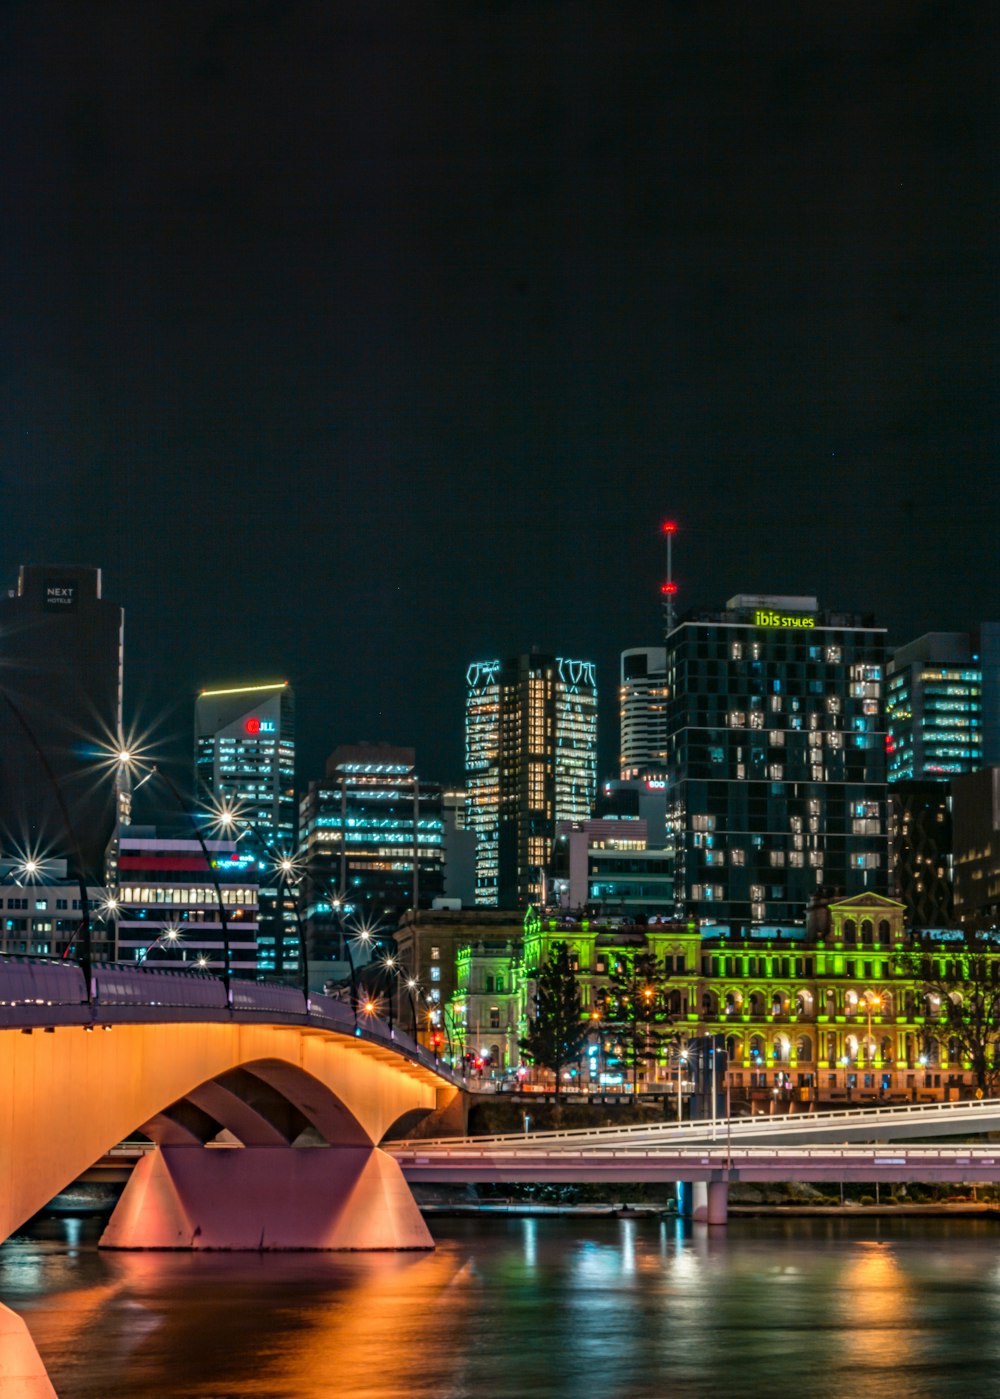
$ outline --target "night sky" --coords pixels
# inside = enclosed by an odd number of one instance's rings
[[[663,516],[680,520],[675,560],[681,605],[712,605],[739,591],[818,593],[821,604],[875,611],[894,641],[999,616],[996,461],[999,7],[986,3],[663,0],[453,0],[449,3],[240,0],[8,0],[0,9],[0,113],[5,188],[0,233],[0,585],[12,585],[20,562],[101,564],[106,594],[126,606],[126,706],[165,743],[187,751],[191,695],[200,685],[287,675],[298,692],[301,777],[312,778],[335,743],[370,739],[415,744],[426,777],[461,777],[463,674],[469,661],[539,648],[598,660],[605,766],[617,753],[616,652],[659,639]]]

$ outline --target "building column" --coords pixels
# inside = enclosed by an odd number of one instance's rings
[[[0,1304],[0,1392],[4,1399],[58,1399],[24,1320],[14,1312]]]
[[[140,1158],[101,1239],[103,1248],[247,1251],[314,1250],[396,1250],[431,1249],[435,1246],[396,1160],[373,1146],[325,1147],[185,1147],[161,1147]]]

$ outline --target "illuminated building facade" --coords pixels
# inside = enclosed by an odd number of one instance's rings
[[[183,965],[207,958],[208,970],[221,971],[224,964],[224,943],[228,939],[230,968],[234,975],[250,979],[257,975],[258,872],[256,855],[234,839],[205,839],[210,863],[206,861],[200,842],[193,836],[168,835],[156,827],[123,827],[119,836],[118,939],[120,960]],[[225,911],[226,935],[219,904],[219,891]]]
[[[692,919],[654,918],[640,925],[528,915],[523,922],[523,952],[516,969],[523,1034],[540,970],[551,957],[554,943],[565,941],[580,984],[584,1018],[593,1023],[592,1039],[581,1056],[577,1083],[596,1092],[630,1079],[616,1052],[616,1028],[601,1021],[601,996],[616,961],[651,953],[669,976],[667,995],[677,1041],[664,1047],[659,1061],[642,1065],[639,1086],[673,1094],[677,1080],[677,1053],[712,1034],[725,1041],[731,1098],[762,1110],[775,1099],[828,1103],[931,1100],[971,1093],[976,1081],[972,1066],[948,1031],[938,998],[913,977],[907,959],[915,947],[945,963],[955,955],[957,933],[944,929],[910,934],[902,904],[872,892],[814,903],[804,923],[756,925],[701,925]],[[455,949],[460,973],[452,1001],[457,1018],[465,998],[463,949]]]
[[[983,671],[973,640],[965,633],[930,633],[894,652],[887,669],[888,777],[889,782],[944,780],[983,767]]]
[[[584,911],[595,917],[620,916],[632,922],[637,915],[671,914],[674,906],[674,848],[648,844],[646,820],[639,818],[597,819],[580,822],[558,822],[554,848],[550,891],[552,904],[565,909]]]
[[[262,975],[293,974],[299,970],[300,950],[292,893],[276,876],[274,855],[291,855],[295,849],[296,804],[294,786],[295,748],[295,715],[293,690],[287,681],[201,690],[195,703],[195,777],[198,802],[210,813],[228,807],[234,814],[233,829],[241,834],[240,847],[256,854],[261,882],[259,894],[259,969]]]
[[[669,794],[676,853],[675,895],[697,919],[764,924],[789,922],[821,887],[848,893],[888,892],[884,631],[869,617],[819,610],[815,597],[738,596],[730,599],[723,611],[691,613],[667,637]]]
[[[467,673],[466,728],[466,778],[469,826],[477,836],[476,902],[485,906],[515,907],[540,899],[558,821],[589,819],[596,798],[597,692],[593,662],[530,653],[504,663],[493,661],[471,665]]]
[[[0,860],[0,954],[61,958],[77,945],[81,920],[81,902],[78,882],[69,880],[66,860],[60,858],[44,862],[36,877],[29,877],[19,861]],[[97,962],[113,961],[115,955],[113,922],[105,917],[102,911],[106,890],[102,887],[88,888],[93,959]]]
[[[321,961],[342,962],[344,932],[363,924],[386,927],[390,932],[404,909],[427,907],[443,893],[444,829],[441,786],[419,780],[413,749],[380,744],[338,746],[327,762],[325,780],[311,783],[300,802],[299,859],[303,869],[304,910],[311,955]]]
[[[0,599],[0,666],[3,688],[28,725],[61,790],[73,831],[69,833],[42,761],[31,740],[6,704],[0,731],[0,853],[9,856],[32,854],[67,860],[72,875],[103,885],[107,850],[116,825],[117,771],[101,754],[121,743],[123,659],[123,611],[102,596],[102,570],[91,568],[21,566],[16,591]],[[76,841],[84,868],[77,870]]]
[[[622,780],[663,777],[667,769],[667,721],[666,650],[662,646],[629,649],[621,653],[619,698],[620,712],[620,776]]]
[[[409,910],[400,919],[395,935],[396,948],[403,974],[416,980],[422,989],[417,1004],[422,1041],[428,1045],[432,1034],[441,1034],[445,1048],[450,1041],[457,1054],[459,1044],[464,1043],[463,1028],[469,1021],[459,1016],[453,1001],[459,986],[459,960],[462,949],[474,945],[517,947],[520,941],[523,918],[519,913],[477,907],[459,910],[438,908]],[[401,1015],[405,1020],[406,1010],[405,996],[401,996]]]
[[[519,1039],[521,1034],[524,1006],[519,943],[494,939],[480,939],[457,948],[455,964],[455,991],[449,1005],[449,1024],[456,1053],[468,1059],[468,1072],[479,1077],[500,1076],[520,1063]]]

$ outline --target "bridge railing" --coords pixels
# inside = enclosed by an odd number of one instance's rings
[[[210,974],[186,968],[149,967],[126,964],[98,964],[92,969],[89,1001],[83,971],[76,963],[0,954],[0,1028],[29,1029],[73,1025],[218,1019],[266,1019],[271,1023],[320,1024],[338,1033],[387,1047],[460,1087],[463,1079],[400,1028],[389,1026],[374,1016],[356,1017],[351,1006],[334,998],[277,983],[231,979],[228,998],[224,981]]]
[[[978,1115],[996,1118],[1000,1113],[1000,1098],[838,1109],[828,1111],[716,1119],[715,1127],[716,1139],[724,1138],[728,1127],[742,1135],[765,1135],[794,1128],[813,1129],[834,1128],[840,1125],[856,1127],[860,1123],[877,1127],[878,1123],[937,1120],[943,1117],[974,1120]],[[713,1130],[710,1119],[684,1123],[652,1122],[615,1127],[578,1128],[501,1134],[475,1138],[476,1144],[486,1147],[524,1142],[526,1135],[540,1142],[603,1142],[610,1145],[653,1135],[665,1139],[704,1141]],[[420,1141],[420,1147],[451,1146],[465,1138],[437,1138]]]

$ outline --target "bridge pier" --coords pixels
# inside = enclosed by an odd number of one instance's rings
[[[56,1394],[24,1320],[0,1303],[0,1392],[4,1399],[56,1399]]]
[[[728,1221],[728,1181],[695,1181],[691,1182],[678,1182],[677,1193],[678,1213],[683,1217],[690,1218],[694,1221],[711,1225],[726,1225]]]
[[[100,1241],[101,1247],[112,1249],[256,1251],[303,1250],[394,1250],[433,1249],[434,1243],[396,1161],[374,1146],[314,1147],[182,1147],[160,1147],[139,1160]]]

